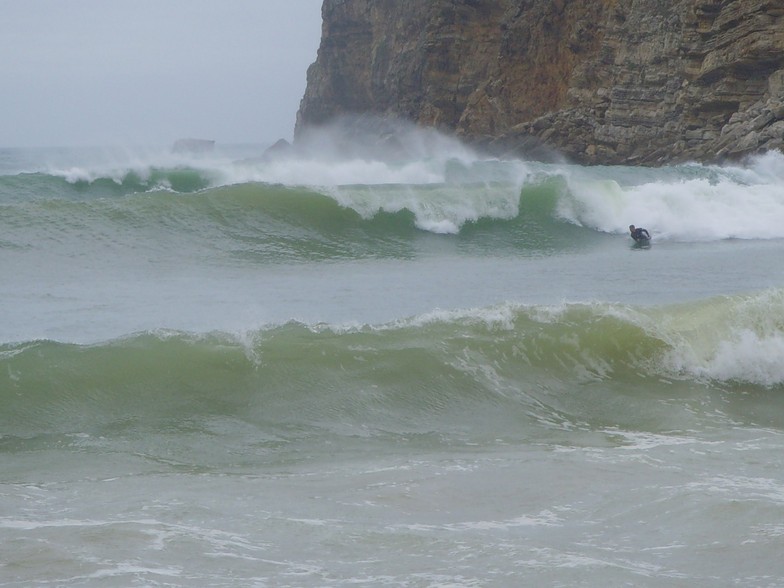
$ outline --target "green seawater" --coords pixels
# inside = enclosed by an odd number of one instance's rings
[[[594,168],[467,157],[463,150],[410,161],[241,159],[222,151],[203,159],[152,151],[126,160],[114,151],[0,150],[0,521],[0,586],[775,586],[781,582],[784,503],[784,190],[780,154],[770,154],[741,167]],[[626,231],[630,223],[647,227],[654,236],[650,249],[636,249]]]

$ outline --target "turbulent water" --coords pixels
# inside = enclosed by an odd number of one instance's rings
[[[736,166],[596,167],[485,159],[449,140],[429,137],[395,158],[339,156],[325,144],[297,157],[258,158],[256,149],[227,149],[193,158],[155,150],[0,150],[0,586],[784,586],[784,202],[784,155],[773,153]],[[654,234],[651,248],[637,248],[627,234],[632,222]]]

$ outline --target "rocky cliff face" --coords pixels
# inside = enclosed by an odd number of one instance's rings
[[[322,41],[316,62],[309,68],[307,89],[298,113],[296,134],[343,114],[367,114],[401,118],[454,133],[471,144],[502,153],[534,155],[553,150],[579,162],[654,164],[688,159],[708,161],[783,147],[784,139],[784,0],[324,0]]]

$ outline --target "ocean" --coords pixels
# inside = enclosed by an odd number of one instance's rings
[[[729,166],[689,164],[658,168],[594,167],[481,157],[453,140],[428,135],[390,156],[340,154],[326,141],[298,155],[265,160],[255,146],[220,147],[205,155],[172,154],[168,149],[2,149],[0,159],[0,586],[196,586],[255,587],[784,586],[784,154],[772,153]],[[637,248],[627,233],[630,223],[647,228],[654,235],[650,248]]]

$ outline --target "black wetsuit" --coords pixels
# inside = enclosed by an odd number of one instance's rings
[[[631,234],[632,238],[636,241],[646,240],[650,240],[650,235],[646,229],[642,228],[635,228]]]

